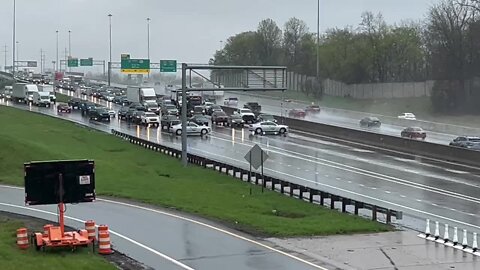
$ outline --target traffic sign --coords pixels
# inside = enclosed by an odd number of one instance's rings
[[[264,163],[268,158],[269,157],[267,153],[261,149],[261,147],[256,144],[256,145],[252,147],[250,151],[246,154],[244,158],[251,164],[251,166],[257,169],[261,166],[263,166]]]
[[[67,66],[70,67],[78,67],[79,63],[78,58],[69,58],[67,62]]]
[[[27,67],[37,67],[37,61],[27,61]]]
[[[80,59],[80,66],[93,66],[93,58],[89,58],[87,59]]]
[[[121,71],[122,73],[131,74],[148,74],[150,71],[150,60],[148,59],[134,59],[122,58],[121,63]]]
[[[177,72],[177,61],[175,60],[160,60],[160,72]]]

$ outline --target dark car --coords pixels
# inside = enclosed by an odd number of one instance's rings
[[[144,111],[138,111],[138,110],[134,112],[132,117],[131,120],[133,123],[137,124],[141,124],[142,116],[144,116],[146,112]]]
[[[222,107],[219,105],[214,104],[212,105],[208,108],[207,113],[208,115],[212,115],[214,112],[219,111],[223,111]]]
[[[448,145],[453,146],[467,148],[470,146],[472,146],[477,143],[480,143],[480,137],[474,136],[460,136],[456,138]]]
[[[206,111],[205,106],[201,105],[197,106],[194,106],[193,108],[193,112],[192,112],[194,115],[201,114],[205,115],[206,113]]]
[[[229,116],[228,120],[227,121],[227,126],[234,127],[244,127],[245,122],[240,115],[236,114]]]
[[[125,106],[131,105],[132,101],[131,103],[126,97],[122,97],[120,103],[118,104]]]
[[[366,117],[360,120],[360,126],[365,127],[380,127],[381,125],[381,121],[376,117]]]
[[[218,124],[222,123],[224,126],[228,121],[228,116],[225,112],[221,111],[215,111],[217,112],[213,112],[211,117],[212,121],[212,124]]]
[[[133,103],[129,105],[129,108],[132,108],[138,111],[142,111],[146,112],[147,110],[147,108],[143,105],[139,103]]]
[[[247,102],[244,106],[244,108],[249,109],[256,115],[260,114],[261,110],[261,105],[258,104],[258,102]]]
[[[125,97],[119,96],[114,96],[112,100],[113,103],[118,104],[122,104],[122,99]]]
[[[303,118],[307,115],[306,114],[305,110],[299,109],[291,109],[288,114],[289,116],[290,117],[299,118]]]
[[[90,111],[95,109],[97,105],[94,103],[88,102],[84,102],[86,103],[81,103],[80,106],[82,115],[86,115],[89,114]]]
[[[277,123],[277,120],[275,119],[273,115],[269,114],[260,114],[257,119],[258,122],[270,121],[271,122]]]
[[[127,115],[129,108],[124,106],[125,107],[121,107],[118,112],[118,119],[126,119],[127,117]]]
[[[68,106],[69,106],[73,109],[80,109],[80,107],[82,100],[78,98],[73,98],[68,101]]]
[[[418,127],[408,127],[401,131],[401,137],[405,138],[416,139],[420,139],[425,140],[426,138],[426,133],[422,128]]]
[[[110,115],[107,109],[103,107],[99,108],[96,108],[88,112],[89,118],[90,120],[101,121],[105,121],[109,122],[110,120]]]
[[[134,115],[134,114],[137,110],[134,108],[128,108],[128,109],[125,115],[125,120],[128,122],[132,122]]]
[[[163,115],[161,119],[161,127],[163,131],[165,129],[168,130],[173,126],[181,123],[177,116],[173,115]]]
[[[175,105],[169,104],[167,104],[162,107],[162,115],[178,115],[179,113],[179,111]]]
[[[306,107],[305,111],[308,113],[320,113],[321,110],[319,105],[312,105],[314,104],[311,105]]]
[[[193,122],[199,125],[203,125],[208,126],[210,121],[208,118],[203,115],[199,114],[195,115],[192,116],[189,121]]]
[[[58,105],[57,103],[57,112],[60,113],[71,113],[71,107],[67,104],[63,103],[59,103]]]

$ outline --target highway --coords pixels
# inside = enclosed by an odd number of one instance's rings
[[[348,128],[395,136],[400,136],[401,131],[408,126],[418,126],[422,127],[422,121],[416,121],[400,120],[394,119],[395,122],[400,122],[405,125],[392,124],[384,123],[392,120],[391,117],[385,117],[379,116],[379,118],[383,122],[381,128],[364,128],[359,126],[359,121],[366,116],[378,116],[372,114],[357,112],[358,114],[352,111],[348,113],[339,110],[334,113],[329,110],[324,109],[321,113],[314,115],[310,114],[305,117],[305,120],[315,122]],[[239,99],[238,108],[242,107],[246,102],[253,101],[258,102],[262,107],[262,113],[287,116],[290,109],[304,109],[308,104],[292,101],[282,103],[280,99],[271,98],[255,95],[257,92],[251,94],[240,91],[236,92],[225,92],[224,98],[235,97]],[[436,132],[424,127],[427,134],[426,141],[441,144],[449,144],[455,137],[463,135],[477,135],[480,131],[472,128],[466,128],[458,127],[462,130],[466,129],[471,131],[467,134],[459,130],[455,133],[448,133]],[[170,95],[170,93],[166,93],[163,85],[155,87],[157,94]],[[117,84],[111,84],[116,87],[125,88],[125,85]],[[223,99],[218,99],[217,104],[223,104]],[[435,123],[441,126],[441,123]],[[351,117],[353,113],[355,116]]]
[[[363,128],[359,126],[359,122],[367,113],[360,113],[354,118],[349,115],[343,115],[339,113],[331,113],[323,109],[322,112],[316,115],[308,114],[305,118],[305,120],[353,129],[355,129],[384,134],[395,136],[400,136],[401,131],[408,126],[393,125],[384,123],[383,122],[381,128]],[[283,102],[283,106],[280,100],[263,97],[254,97],[238,92],[239,93],[226,92],[225,97],[239,97],[239,107],[243,107],[244,103],[251,101],[257,101],[262,107],[262,112],[277,115],[288,116],[288,111],[291,109],[305,109],[306,105],[305,103],[290,102]],[[426,129],[427,133],[426,141],[429,142],[441,144],[449,144],[455,137],[466,134],[449,134],[436,132]],[[413,126],[417,125],[414,122],[410,123],[406,122]],[[381,122],[383,120],[380,116]]]
[[[480,200],[478,196],[480,188],[480,172],[478,168],[465,167],[441,162],[435,163],[418,160],[414,157],[404,155],[388,154],[360,147],[347,146],[334,142],[292,133],[285,137],[271,136],[253,136],[245,130],[222,127],[215,127],[213,133],[205,138],[191,136],[188,141],[189,152],[201,155],[207,155],[211,158],[232,163],[244,168],[249,169],[244,156],[254,144],[258,144],[267,151],[270,157],[265,165],[265,173],[279,178],[354,199],[383,206],[405,212],[404,219],[397,223],[419,230],[424,230],[424,219],[429,218],[473,231],[480,231],[480,216],[478,210]],[[131,125],[116,119],[108,124],[87,121],[78,112],[64,114],[60,117],[83,123],[107,132],[112,128],[175,148],[180,149],[181,139],[153,128],[148,128]],[[57,116],[56,110],[32,107],[27,109]]]

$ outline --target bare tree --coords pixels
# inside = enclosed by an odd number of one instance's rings
[[[305,22],[294,17],[285,22],[284,32],[283,45],[287,59],[286,59],[289,66],[293,66],[297,64],[304,37],[308,34],[308,28]]]

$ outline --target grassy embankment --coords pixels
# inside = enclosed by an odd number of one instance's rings
[[[77,270],[116,269],[113,265],[108,262],[98,255],[92,255],[91,249],[78,249],[75,253],[68,250],[55,250],[48,253],[37,252],[34,248],[30,248],[24,251],[17,248],[16,243],[16,229],[26,226],[23,222],[6,218],[0,217],[0,269],[5,270],[17,270],[32,269],[39,270],[62,269]],[[37,230],[41,230],[41,228],[34,228]]]
[[[253,187],[253,195],[249,195],[249,184],[234,180],[230,177],[210,170],[192,166],[188,169],[184,169],[178,160],[127,143],[113,136],[81,127],[69,122],[11,108],[0,106],[0,172],[0,182],[6,184],[23,185],[23,162],[35,160],[73,159],[83,158],[94,159],[96,163],[96,180],[98,194],[127,198],[160,206],[173,208],[223,222],[234,228],[261,235],[278,236],[320,235],[386,231],[389,227],[363,218],[344,214],[268,191],[262,194],[258,187]]]

